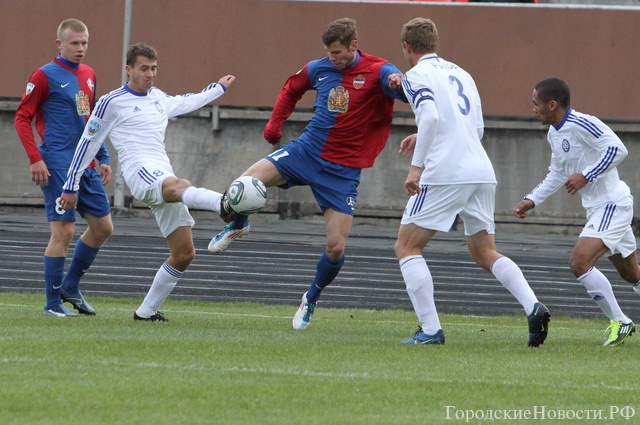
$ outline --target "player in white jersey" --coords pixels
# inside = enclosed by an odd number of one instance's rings
[[[595,266],[596,261],[606,254],[623,279],[634,285],[634,290],[640,294],[640,268],[637,261],[635,237],[631,228],[633,213],[633,198],[627,185],[620,180],[616,166],[627,156],[627,150],[617,135],[598,118],[572,110],[570,103],[570,89],[562,79],[548,78],[538,83],[533,92],[533,111],[542,123],[550,125],[547,138],[552,150],[549,172],[543,181],[515,207],[514,214],[520,218],[525,218],[528,212],[562,187],[572,194],[580,193],[588,220],[579,237],[569,260],[571,270],[610,321],[609,334],[603,346],[616,346],[622,344],[628,336],[635,332],[635,325],[622,311],[616,299],[609,281]]]
[[[546,339],[550,314],[547,308],[538,301],[518,266],[511,260],[496,251],[494,236],[495,230],[494,217],[496,180],[492,165],[481,143],[484,129],[480,98],[473,79],[466,71],[436,55],[438,34],[434,21],[423,18],[415,18],[404,25],[401,36],[405,57],[412,68],[403,76],[396,75],[389,78],[402,85],[415,114],[418,131],[401,142],[400,153],[411,160],[411,167],[404,188],[410,197],[403,215],[395,248],[410,299],[420,322],[420,328],[412,337],[402,342],[416,344],[444,344],[445,338],[435,306],[433,280],[422,252],[437,231],[449,231],[458,213],[463,220],[469,253],[477,264],[494,275],[515,297],[528,315],[529,333],[528,345],[537,347]]]
[[[60,205],[66,209],[75,208],[79,177],[107,136],[117,151],[123,170],[124,178],[134,197],[148,205],[153,212],[170,249],[170,256],[158,271],[146,297],[134,314],[134,320],[168,321],[159,309],[195,256],[195,250],[191,228],[195,223],[187,207],[216,211],[225,219],[232,219],[230,212],[223,207],[225,197],[220,193],[192,186],[190,182],[175,176],[165,149],[164,138],[169,118],[199,109],[222,95],[236,78],[230,75],[223,77],[216,83],[209,85],[201,93],[178,96],[170,96],[153,86],[157,71],[157,51],[144,43],[138,43],[128,50],[126,68],[129,80],[124,86],[102,97],[98,102],[86,126],[79,142],[64,185]]]

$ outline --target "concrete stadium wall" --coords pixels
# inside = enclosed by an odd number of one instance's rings
[[[223,191],[232,180],[260,158],[276,149],[262,139],[262,132],[270,112],[256,109],[214,107],[202,109],[193,114],[172,120],[168,128],[166,142],[168,152],[177,175],[190,180],[193,184]],[[533,217],[524,221],[516,219],[511,212],[514,205],[546,175],[550,157],[550,150],[546,141],[546,128],[534,121],[487,119],[485,135],[483,142],[496,170],[498,185],[496,200],[496,221],[503,226],[523,231],[540,226],[551,226],[558,231],[576,232],[584,222],[584,213],[578,197],[559,192],[537,208]],[[357,215],[363,219],[399,219],[407,200],[403,186],[408,169],[408,161],[397,154],[400,142],[406,136],[416,130],[411,113],[398,112],[387,145],[373,168],[364,170],[358,198]],[[4,142],[4,154],[0,158],[0,209],[42,205],[40,189],[31,182],[25,154],[13,127],[13,111],[6,109],[0,115],[0,137]],[[286,218],[296,218],[320,213],[308,188],[284,190],[269,188],[269,202],[265,211]],[[629,150],[629,155],[620,168],[620,175],[631,187],[634,194],[640,186],[640,169],[636,166],[640,161],[640,124],[615,124],[611,126],[618,132]],[[295,113],[285,125],[283,140],[287,142],[301,133],[309,116],[309,111]],[[145,207],[137,202],[130,205],[135,213],[144,213]],[[117,170],[117,154],[108,146],[113,158],[112,169]],[[108,195],[113,196],[113,183],[108,186]],[[640,215],[640,205],[636,204],[636,216]]]

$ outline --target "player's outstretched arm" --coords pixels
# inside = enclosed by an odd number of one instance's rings
[[[283,86],[275,102],[270,119],[266,125],[263,134],[264,139],[271,144],[277,144],[280,140],[282,136],[281,128],[283,124],[292,113],[297,103],[307,91],[314,89],[307,73],[308,65],[305,65],[299,72],[289,77]]]

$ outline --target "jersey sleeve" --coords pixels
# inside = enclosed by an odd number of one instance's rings
[[[110,165],[110,156],[108,151],[104,142],[103,142],[97,153],[95,157],[99,162],[101,164],[105,164]]]
[[[425,85],[412,81],[410,75],[405,74],[402,79],[402,86],[406,97],[412,105],[415,115],[418,129],[415,148],[411,163],[412,166],[421,167],[425,165],[427,155],[435,139],[439,120],[439,114],[435,102],[432,90]]]
[[[110,164],[110,155],[107,148],[105,143],[103,142],[101,147],[96,155],[96,159],[98,160],[100,164]],[[92,106],[91,110],[93,111],[95,108],[97,88],[97,79],[94,73],[94,84],[92,102]]]
[[[600,156],[596,162],[587,166],[582,172],[589,182],[592,182],[601,176],[614,169],[624,160],[628,153],[627,149],[618,136],[603,123],[599,126],[597,122],[588,126],[584,125],[576,126],[582,139],[589,145],[599,152]]]
[[[565,183],[568,176],[559,163],[556,157],[553,153],[552,155],[548,173],[543,181],[536,186],[531,192],[524,197],[524,199],[529,199],[534,202],[534,205],[539,205],[550,196],[556,192]]]
[[[196,110],[206,105],[224,94],[226,90],[225,86],[219,83],[211,83],[199,93],[193,93],[176,96],[168,96],[167,103],[168,109],[167,111],[169,118],[185,114]]]
[[[271,117],[266,125],[263,136],[270,144],[275,144],[281,139],[281,127],[294,110],[297,103],[307,91],[314,89],[308,75],[308,63],[297,73],[289,77],[283,86],[274,105]]]
[[[387,62],[383,64],[380,68],[380,82],[384,93],[388,96],[402,101],[408,104],[408,100],[402,87],[394,89],[389,86],[389,82],[388,77],[392,74],[401,74],[400,70],[392,64]]]
[[[48,96],[48,80],[42,70],[38,69],[31,75],[24,95],[22,98],[17,110],[14,124],[19,137],[31,164],[42,160],[42,159],[35,140],[32,127],[32,122],[36,117],[36,129],[42,139],[44,132],[44,128],[39,128],[42,124],[37,117],[41,112],[41,106]]]
[[[96,156],[99,150],[104,147],[104,141],[117,121],[117,106],[114,106],[114,102],[107,102],[103,109],[101,103],[104,98],[98,102],[94,111],[90,117],[76,148],[76,150],[67,174],[67,179],[63,187],[63,192],[68,193],[74,193],[78,191],[82,174]],[[100,117],[97,116],[96,111],[101,111]]]

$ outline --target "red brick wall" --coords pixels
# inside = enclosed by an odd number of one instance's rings
[[[517,7],[471,3],[431,4],[427,2],[390,2],[376,3],[301,1],[230,0],[134,0],[131,42],[144,41],[156,47],[160,55],[157,85],[172,94],[196,91],[227,73],[237,75],[237,82],[221,100],[225,105],[270,107],[287,76],[301,68],[306,62],[325,55],[320,36],[327,22],[346,15],[358,21],[361,49],[392,61],[403,71],[407,68],[400,48],[399,33],[403,23],[416,16],[431,17],[438,24],[441,36],[440,55],[465,68],[475,76],[487,115],[531,117],[531,87],[541,79],[552,75],[564,78],[572,86],[574,107],[605,119],[639,120],[640,114],[636,104],[640,91],[636,76],[640,70],[640,10],[546,7],[540,4]],[[103,94],[120,85],[122,65],[122,45],[124,0],[86,0],[74,2],[56,0],[0,1],[3,66],[0,81],[0,97],[20,97],[30,72],[56,56],[55,31],[62,18],[73,17],[81,19],[90,27],[90,45],[87,61],[98,73],[98,93]],[[312,106],[310,97],[300,104],[305,107]]]

